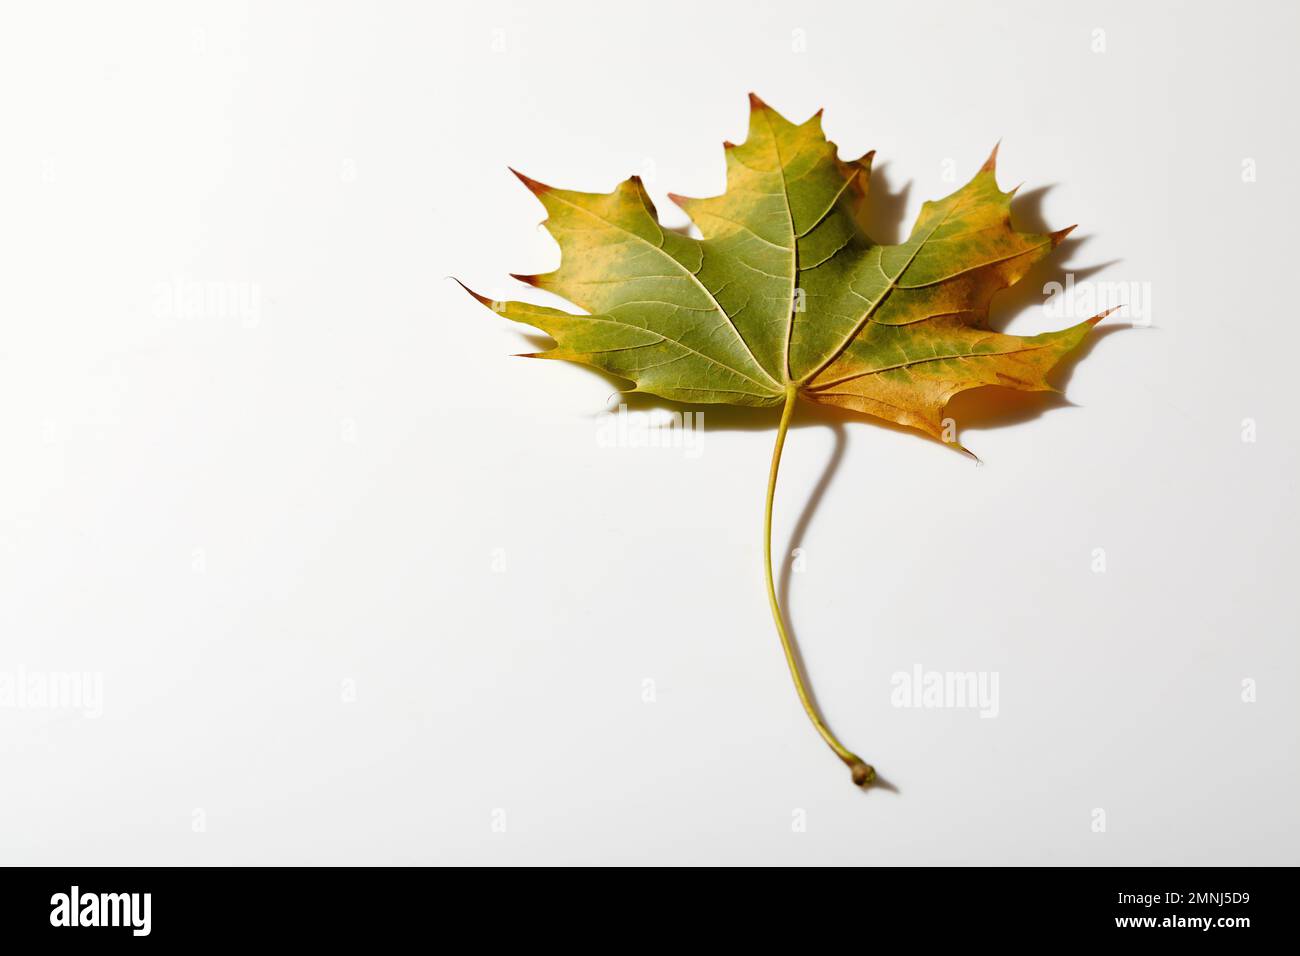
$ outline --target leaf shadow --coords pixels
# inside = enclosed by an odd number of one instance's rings
[[[1052,372],[1050,378],[1058,392],[1041,392],[1023,391],[997,386],[986,386],[968,390],[953,397],[946,407],[946,415],[954,420],[962,430],[972,427],[982,429],[1006,427],[1028,421],[1054,409],[1079,407],[1062,393],[1079,362],[1094,350],[1101,341],[1119,332],[1132,330],[1132,324],[1121,323],[1101,327],[1091,334],[1075,349],[1064,357]]]
[[[1050,255],[1036,264],[1014,285],[995,294],[990,306],[989,327],[996,331],[1005,331],[1011,322],[1043,302],[1049,283],[1065,284],[1067,276],[1072,275],[1075,282],[1082,281],[1121,261],[1112,260],[1088,266],[1071,265],[1071,260],[1087,242],[1088,236],[1072,236],[1064,239]],[[1049,233],[1061,229],[1060,224],[1048,224],[1043,213],[1044,198],[1057,184],[1050,184],[1017,194],[1012,204],[1012,222],[1018,230],[1039,233]]]
[[[896,244],[902,241],[903,218],[912,186],[912,180],[907,181],[898,191],[891,191],[889,182],[888,161],[872,167],[869,185],[864,227],[867,234],[875,243]]]

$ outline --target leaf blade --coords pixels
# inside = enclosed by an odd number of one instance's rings
[[[821,113],[795,125],[751,93],[748,136],[742,145],[726,144],[727,189],[718,196],[699,199],[670,195],[696,223],[702,239],[665,230],[639,177],[626,179],[608,194],[556,189],[516,173],[547,210],[546,227],[562,249],[561,265],[550,273],[515,277],[569,300],[590,313],[579,315],[518,302],[486,303],[500,313],[549,333],[557,344],[535,356],[580,362],[633,383],[633,389],[673,400],[766,406],[782,403],[788,387],[809,402],[843,407],[940,436],[943,407],[955,393],[991,384],[1032,391],[1051,389],[1046,376],[1084,338],[1095,320],[1036,336],[1013,336],[986,329],[992,297],[1018,282],[1070,232],[1027,233],[1016,230],[1011,219],[1012,192],[1002,192],[996,182],[996,149],[970,181],[946,197],[924,203],[908,239],[894,245],[877,244],[864,230],[872,155],[845,162],[821,128]]]

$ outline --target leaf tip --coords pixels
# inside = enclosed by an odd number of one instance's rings
[[[765,110],[771,108],[755,93],[751,91],[748,95],[749,102],[752,112],[756,111]]]
[[[481,295],[468,287],[460,280],[453,276],[452,279],[473,298],[481,304],[489,308],[493,308],[495,304],[493,300]]]
[[[541,285],[541,275],[536,275],[518,274],[510,273],[510,277],[531,286],[538,287]]]
[[[1077,228],[1077,224],[1074,224],[1050,234],[1053,248],[1057,246]]]
[[[540,195],[546,192],[550,191],[550,187],[531,178],[512,167],[507,167],[511,173],[517,177],[528,189],[536,195]]]
[[[980,169],[980,172],[995,172],[997,158],[1001,142],[1000,138],[995,144],[988,158]]]

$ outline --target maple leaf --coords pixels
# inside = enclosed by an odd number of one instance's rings
[[[699,240],[664,228],[639,177],[632,176],[606,195],[553,188],[515,172],[547,209],[546,227],[562,248],[561,267],[546,274],[513,276],[576,304],[585,316],[518,301],[498,302],[470,293],[501,315],[545,331],[556,346],[531,356],[586,364],[633,384],[629,390],[677,401],[782,407],[768,485],[765,525],[767,586],[771,608],[800,701],[820,733],[862,786],[874,780],[874,770],[837,741],[811,703],[777,603],[771,569],[771,513],[776,479],[786,431],[798,399],[845,408],[943,438],[943,407],[959,391],[993,385],[1033,391],[1053,390],[1046,375],[1106,313],[1060,331],[1020,337],[987,328],[989,301],[1052,251],[1072,228],[1044,234],[1018,232],[1010,220],[1012,195],[996,186],[994,153],[967,184],[943,199],[925,203],[909,238],[898,246],[875,243],[864,230],[872,154],[844,162],[821,129],[821,112],[796,126],[751,94],[748,137],[743,144],[725,143],[727,189],[711,199],[670,196],[690,217],[703,236]]]

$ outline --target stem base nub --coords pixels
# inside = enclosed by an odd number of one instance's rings
[[[872,784],[876,778],[876,773],[873,767],[856,758],[849,764],[851,771],[853,783],[858,786],[864,788]]]

